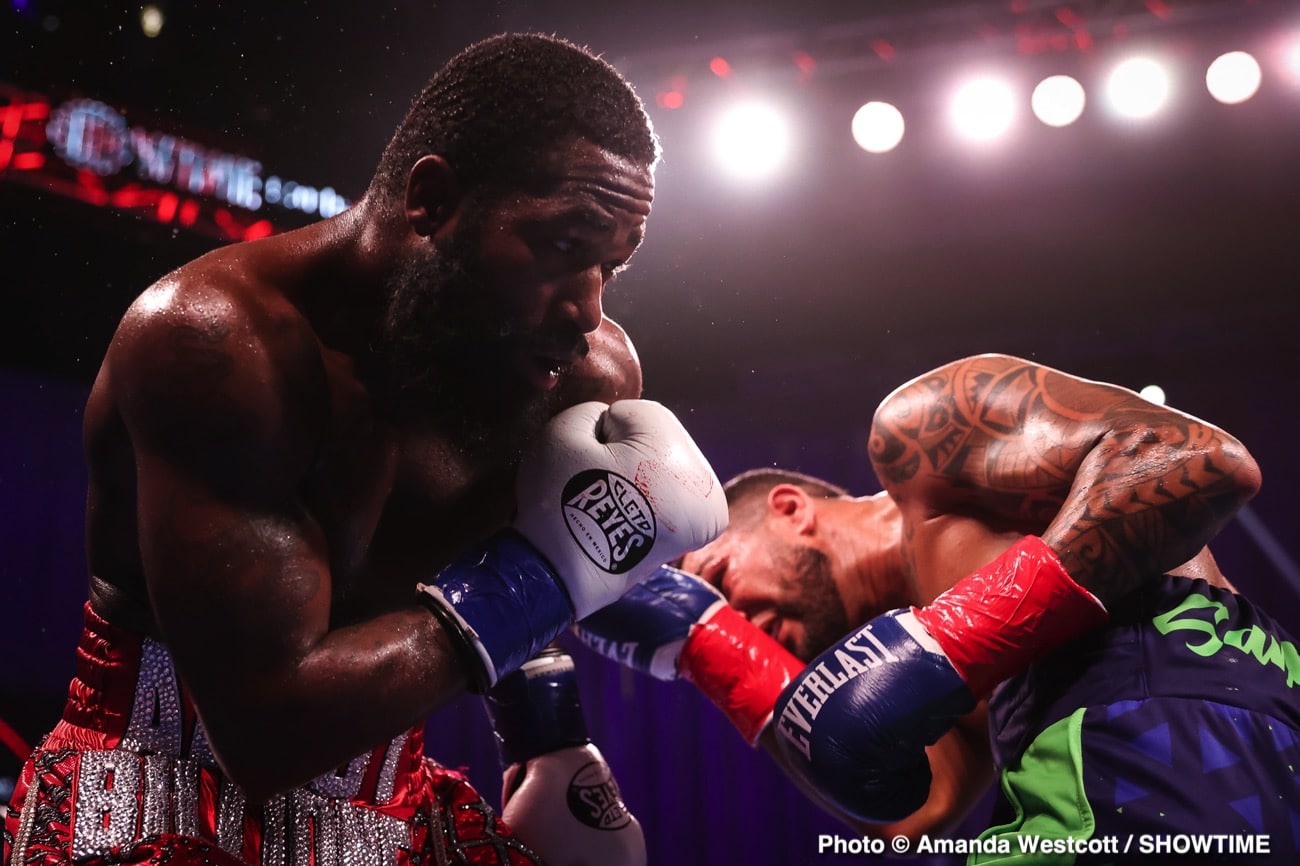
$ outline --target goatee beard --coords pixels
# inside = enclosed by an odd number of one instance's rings
[[[545,396],[507,366],[508,350],[519,338],[490,303],[490,286],[477,264],[474,238],[464,230],[435,252],[414,255],[399,264],[387,286],[387,302],[379,350],[387,388],[386,403],[397,419],[430,426],[448,436],[453,445],[469,456],[517,461],[522,450],[549,418],[552,410]]]
[[[809,661],[848,632],[849,626],[846,614],[832,575],[829,557],[822,551],[809,546],[802,545],[794,547],[789,569],[790,582],[799,588],[798,600],[792,612],[804,622],[804,634],[795,654],[803,661]]]

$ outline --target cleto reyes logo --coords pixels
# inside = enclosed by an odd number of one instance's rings
[[[578,770],[569,782],[566,799],[570,813],[583,824],[596,830],[618,830],[631,822],[631,815],[623,801],[618,786],[607,765],[602,762],[590,762]]]
[[[617,574],[627,572],[647,555],[655,540],[655,519],[646,499],[631,481],[615,473],[604,470],[590,469],[579,473],[569,480],[562,493],[564,518],[570,533],[591,560],[604,570]]]

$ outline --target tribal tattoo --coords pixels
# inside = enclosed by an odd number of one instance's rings
[[[1147,402],[1129,390],[1078,378],[1022,360],[1001,356],[979,356],[951,364],[898,390],[882,404],[875,417],[869,447],[878,476],[900,503],[912,496],[945,508],[965,503],[1037,532],[1056,550],[1070,574],[1105,600],[1125,594],[1151,573],[1171,569],[1193,557],[1258,489],[1258,467],[1242,444],[1220,429],[1181,412]]]

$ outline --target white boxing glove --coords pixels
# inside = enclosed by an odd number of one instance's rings
[[[551,866],[643,866],[647,860],[642,828],[624,804],[609,766],[588,735],[572,656],[554,644],[506,676],[484,698],[494,731],[503,768],[502,817],[520,839],[534,849]]]
[[[517,482],[517,518],[512,526],[475,545],[426,584],[419,584],[420,598],[439,619],[449,637],[463,649],[471,688],[482,693],[541,649],[572,622],[617,600],[631,585],[648,577],[662,564],[711,541],[726,528],[727,506],[720,482],[692,439],[669,409],[648,400],[628,400],[609,405],[593,402],[578,404],[556,415],[538,436],[520,464]]]
[[[503,821],[550,866],[646,866],[647,856],[644,835],[639,823],[626,807],[606,761],[596,746],[588,744],[550,752],[507,768],[503,778]]]
[[[722,532],[727,525],[727,506],[721,484],[702,453],[672,412],[657,402],[637,399],[607,405],[593,401],[572,407],[555,417],[521,463],[517,486],[518,516],[513,526],[552,563],[567,591],[577,620],[618,599],[629,587],[653,574],[658,566],[706,544]]]

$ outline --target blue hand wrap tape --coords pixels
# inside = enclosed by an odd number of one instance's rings
[[[486,705],[494,725],[502,766],[510,766],[564,748],[588,744],[590,739],[583,712],[572,658],[560,648],[547,648],[517,670],[504,676],[486,696]]]
[[[481,691],[521,665],[549,643],[572,622],[573,612],[568,596],[554,574],[553,568],[529,542],[512,530],[503,530],[470,550],[440,572],[430,586],[438,591],[427,595],[440,598],[460,622],[451,632],[469,631],[459,637],[469,641],[488,670],[477,688]]]

